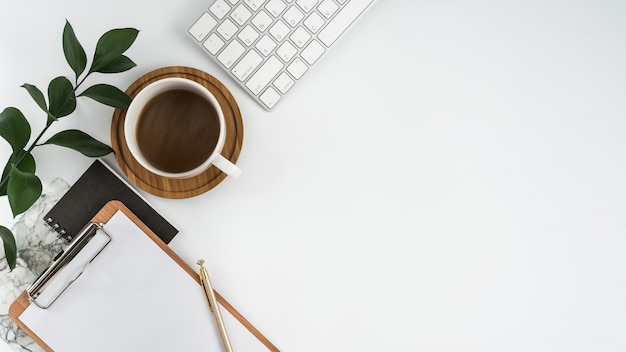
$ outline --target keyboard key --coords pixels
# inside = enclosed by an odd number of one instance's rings
[[[323,46],[316,41],[314,40],[302,51],[301,55],[304,60],[310,65],[314,64],[317,60],[324,52],[325,50]]]
[[[263,88],[279,73],[283,66],[279,59],[272,55],[253,75],[247,82],[246,85],[254,95],[258,95]]]
[[[374,0],[352,0],[343,8],[337,14],[326,26],[319,34],[318,38],[329,48],[340,36]]]
[[[205,12],[194,24],[189,30],[189,32],[197,41],[202,41],[217,24],[217,22],[212,16]]]
[[[287,34],[288,34],[290,30],[289,29],[282,20],[277,20],[277,21],[272,27],[269,31],[272,36],[278,41],[282,41]]]
[[[295,27],[300,21],[304,16],[304,14],[294,6],[292,6],[283,14],[283,18],[291,27]]]
[[[232,8],[223,0],[216,0],[210,8],[209,7],[210,12],[214,14],[216,18],[221,19],[223,19],[230,10]]]
[[[306,64],[301,60],[298,58],[296,58],[293,63],[288,66],[287,69],[296,79],[300,79],[305,72],[306,72],[308,68]]]
[[[277,44],[272,40],[270,36],[266,35],[264,35],[257,43],[255,46],[264,56],[268,56],[273,51]]]
[[[276,54],[285,62],[289,62],[294,56],[297,52],[297,49],[291,44],[287,41],[286,41],[277,49]]]
[[[214,33],[212,33],[208,38],[203,44],[203,45],[211,54],[216,55],[222,47],[223,47],[225,43],[224,41],[220,39],[218,35]]]
[[[271,109],[278,101],[281,97],[272,87],[268,87],[268,89],[259,97],[262,102],[269,108]]]
[[[265,9],[267,9],[274,17],[278,17],[286,7],[282,0],[271,0],[265,5]]]
[[[245,51],[244,46],[240,44],[237,40],[233,40],[222,52],[217,58],[226,68],[230,68],[238,59]]]
[[[233,22],[228,19],[227,19],[217,28],[217,32],[227,41],[231,39],[234,35],[237,32],[238,28]]]
[[[302,48],[307,42],[311,37],[311,36],[306,30],[301,27],[299,27],[294,31],[290,37],[290,38],[298,47]]]
[[[265,0],[245,0],[244,2],[254,11],[258,10],[260,6],[264,3]]]
[[[319,29],[323,26],[325,22],[323,18],[316,12],[314,12],[309,15],[306,20],[305,18],[304,25],[313,33],[317,33]]]
[[[318,7],[317,9],[322,15],[328,19],[337,11],[339,7],[332,1],[334,0],[324,0]]]
[[[287,93],[288,90],[293,86],[295,82],[289,77],[289,75],[283,72],[277,78],[273,83],[274,86],[283,94]]]
[[[261,32],[266,30],[271,24],[272,22],[272,18],[264,11],[262,10],[253,18],[252,22],[257,28]]]
[[[238,37],[246,46],[250,46],[259,36],[259,33],[251,26],[249,25],[245,25],[247,26],[243,28],[238,35]]]
[[[252,50],[247,53],[231,71],[239,80],[243,82],[259,65],[263,60],[261,56],[253,50]]]
[[[297,0],[296,3],[306,12],[308,12],[313,9],[317,2],[317,0]]]
[[[240,4],[230,15],[239,25],[243,25],[250,18],[252,14],[243,4]]]

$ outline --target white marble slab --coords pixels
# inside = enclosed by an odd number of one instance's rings
[[[49,184],[45,186],[42,195],[30,209],[19,216],[12,229],[15,236],[18,250],[17,264],[13,271],[9,271],[3,251],[0,258],[0,338],[4,341],[15,351],[23,352],[30,351],[43,351],[38,345],[12,322],[8,314],[9,307],[16,298],[50,263],[54,255],[60,251],[64,241],[57,238],[56,233],[47,226],[43,220],[44,216],[69,188],[68,183],[57,177]]]

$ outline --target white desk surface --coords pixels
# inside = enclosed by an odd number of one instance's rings
[[[207,5],[207,1],[4,1],[0,6],[0,107],[19,106],[38,132],[45,118],[20,85],[28,81],[44,89],[53,77],[72,74],[61,51],[61,35],[66,17],[90,54],[98,37],[110,28],[131,26],[142,30],[128,54],[139,66],[126,73],[99,77],[124,89],[145,72],[164,66],[185,65],[205,70],[224,82],[240,104],[245,126],[245,139],[239,163],[244,173],[201,196],[181,201],[145,196],[181,230],[170,246],[189,263],[206,257],[216,288],[283,351],[625,351],[626,345],[626,130],[626,4],[622,1],[423,1],[379,0],[372,9],[271,113],[266,112],[201,52],[184,31]],[[44,184],[59,176],[73,183],[92,160],[60,147],[37,148],[38,173]],[[112,109],[84,100],[75,113],[59,122],[56,129],[79,128],[108,143]],[[0,224],[12,224],[7,199],[0,199]],[[0,155],[4,161],[10,152],[4,143]],[[112,155],[105,160],[119,170]]]

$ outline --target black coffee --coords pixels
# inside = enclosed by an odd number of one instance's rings
[[[181,89],[177,89],[157,94],[143,108],[138,119],[136,135],[138,145],[141,152],[149,163],[156,168],[166,172],[175,173],[185,172],[194,169],[205,161],[216,147],[220,130],[219,119],[215,108],[208,100],[197,93]]]

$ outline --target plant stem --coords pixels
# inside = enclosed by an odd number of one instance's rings
[[[17,168],[26,157],[38,144],[37,144],[44,134],[49,128],[57,119],[50,121],[52,122],[47,122],[46,125],[36,138],[31,144],[28,149],[15,164]],[[76,84],[76,85],[73,89],[73,95],[76,100],[76,92],[77,90],[87,78],[91,73],[87,73],[80,82]],[[0,187],[9,181],[10,176],[10,172],[0,181]],[[69,102],[69,98],[64,104],[63,107]]]
[[[76,91],[82,84],[87,78],[90,74],[91,73],[87,73],[79,83],[78,82],[74,88],[74,93],[76,93]]]

